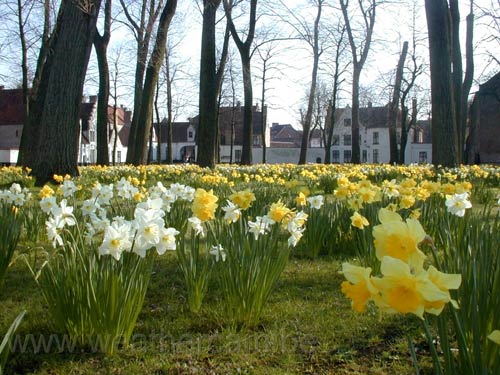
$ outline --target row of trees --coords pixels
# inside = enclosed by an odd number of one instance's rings
[[[113,6],[112,0],[60,0],[57,19],[53,20],[54,1],[44,0],[40,8],[44,19],[36,68],[31,76],[28,70],[28,43],[25,28],[31,12],[40,1],[16,1],[22,58],[25,124],[20,149],[19,164],[30,167],[40,185],[50,179],[53,174],[77,174],[78,126],[81,98],[91,51],[95,49],[99,71],[97,146],[98,164],[108,164],[107,133],[110,74],[107,52],[112,33],[113,9],[119,9],[122,23],[133,33],[136,44],[133,115],[126,162],[138,165],[146,163],[154,109],[158,112],[158,91],[161,67],[165,66],[168,103],[167,131],[171,141],[172,105],[171,48],[167,48],[169,28],[177,8],[177,0],[119,0],[119,6]],[[212,168],[217,161],[218,139],[218,110],[224,90],[224,81],[232,83],[234,100],[234,79],[227,79],[226,66],[233,42],[240,56],[244,98],[243,146],[241,163],[252,164],[252,120],[253,88],[251,68],[253,56],[258,55],[262,62],[262,106],[266,99],[266,73],[270,67],[277,44],[305,43],[311,51],[312,60],[306,110],[302,114],[303,138],[299,163],[305,163],[310,134],[317,127],[321,128],[325,149],[325,162],[329,162],[335,116],[330,116],[330,123],[325,123],[326,112],[335,113],[339,92],[343,90],[350,70],[352,107],[352,162],[360,163],[359,125],[360,78],[370,50],[376,24],[377,9],[385,4],[380,0],[311,0],[311,17],[289,8],[283,0],[263,4],[255,0],[203,0],[199,5],[202,22],[199,92],[198,164]],[[433,161],[438,164],[455,165],[462,161],[467,113],[467,102],[473,75],[472,35],[474,18],[472,0],[467,20],[466,67],[464,75],[460,45],[460,14],[457,0],[425,0],[428,26],[432,98]],[[404,42],[392,82],[389,125],[391,146],[391,162],[403,162],[405,136],[417,117],[415,101],[410,111],[408,104],[417,79],[424,67],[416,52],[418,45],[414,24],[413,41]],[[284,32],[267,30],[257,33],[259,19],[264,16],[272,19],[274,24],[285,24]],[[396,143],[397,112],[402,109],[402,142],[399,153]],[[338,18],[326,25],[322,20],[325,7],[336,7]],[[325,51],[329,52],[330,60],[323,70],[323,78],[318,81],[322,65],[320,61]],[[100,9],[103,8],[102,31],[97,30]],[[414,20],[417,6],[414,1],[412,13]]]

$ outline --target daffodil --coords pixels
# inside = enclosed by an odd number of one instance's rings
[[[203,222],[205,221],[212,220],[215,216],[215,211],[218,206],[217,204],[218,198],[214,195],[212,190],[208,191],[198,188],[195,193],[193,202],[191,207],[193,212],[193,215],[198,218]]]
[[[351,225],[355,227],[360,229],[364,229],[364,227],[369,225],[369,223],[367,219],[356,211],[350,218],[351,218]]]
[[[462,217],[465,215],[465,210],[472,207],[471,203],[468,199],[468,192],[464,192],[466,193],[450,195],[446,195],[446,203],[447,211],[457,216]]]
[[[251,191],[247,190],[243,190],[232,194],[228,197],[232,202],[233,203],[243,210],[244,210],[248,209],[255,200],[255,196]]]
[[[399,214],[383,208],[379,210],[379,219],[381,223],[373,228],[373,235],[377,259],[382,260],[386,255],[403,261],[407,263],[413,268],[417,270],[421,270],[425,259],[425,255],[418,247],[419,243],[424,240],[426,234],[419,221],[415,219],[408,219],[404,222]]]
[[[353,309],[359,312],[363,312],[366,308],[366,304],[371,300],[374,295],[378,294],[378,290],[373,284],[370,277],[371,273],[371,268],[366,268],[352,265],[348,263],[343,263],[342,268],[342,272],[347,280],[342,283],[341,286],[342,293],[351,299]]]
[[[267,215],[269,218],[275,222],[282,223],[280,222],[284,221],[287,216],[291,214],[292,211],[288,208],[280,201],[277,202],[272,204]]]
[[[381,267],[382,278],[371,278],[375,287],[380,290],[380,300],[375,299],[375,302],[385,311],[391,313],[397,312],[405,314],[412,313],[423,319],[423,315],[427,305],[431,305],[436,302],[449,301],[449,293],[438,288],[428,277],[427,272],[412,273],[409,265],[399,259],[386,256],[382,258]]]

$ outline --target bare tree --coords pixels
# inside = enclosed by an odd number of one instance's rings
[[[50,52],[45,61],[38,90],[33,100],[33,106],[30,110],[29,121],[33,125],[23,130],[28,139],[36,140],[35,146],[28,150],[21,148],[20,153],[28,152],[36,156],[36,160],[29,160],[25,165],[30,167],[38,185],[44,184],[51,179],[54,174],[68,174],[73,176],[78,175],[77,162],[80,106],[85,76],[90,55],[100,4],[100,0],[75,2],[62,2],[60,8],[56,26],[49,42]],[[21,155],[20,160],[25,160]]]
[[[396,129],[397,125],[397,117],[399,110],[399,106],[401,90],[401,85],[402,81],[405,62],[408,50],[408,43],[406,40],[403,45],[396,70],[395,81],[393,89],[393,93],[392,100],[389,107],[389,117],[388,122],[389,130],[390,164],[397,163],[399,157],[397,145],[397,133]]]
[[[215,166],[216,157],[218,153],[217,141],[218,127],[217,115],[218,109],[218,100],[221,88],[221,84],[228,52],[229,38],[229,29],[227,24],[226,28],[220,62],[218,68],[216,65],[216,21],[217,10],[220,6],[221,0],[204,0],[202,41],[200,75],[199,110],[199,123],[197,140],[198,150],[197,161],[199,165],[212,168]]]
[[[99,74],[99,87],[97,109],[97,160],[97,164],[102,165],[109,165],[109,152],[108,148],[109,140],[109,132],[108,125],[109,121],[108,114],[108,107],[110,88],[110,84],[109,67],[107,55],[107,51],[111,35],[111,20],[112,0],[105,0],[105,7],[104,12],[105,14],[103,34],[101,36],[96,28],[93,44],[94,43],[98,64]]]
[[[356,42],[356,36],[348,10],[349,0],[339,0],[341,7],[352,55],[353,68],[352,81],[352,157],[351,161],[354,163],[360,163],[359,122],[359,89],[360,75],[367,58],[369,49],[371,44],[375,20],[377,0],[369,0],[367,7],[364,0],[357,0],[358,6],[363,22],[362,30],[363,30],[362,36]]]
[[[251,49],[253,40],[255,35],[257,0],[250,0],[250,14],[246,39],[244,42],[239,36],[233,21],[232,11],[235,4],[233,0],[223,0],[224,8],[228,22],[229,27],[231,34],[240,54],[243,74],[244,98],[243,142],[242,149],[241,164],[252,164],[253,123],[252,119],[253,117],[252,111],[253,99],[252,83],[251,68]]]
[[[161,66],[165,55],[167,35],[170,23],[175,13],[177,4],[177,0],[167,0],[166,4],[161,13],[156,36],[155,44],[148,62],[143,89],[135,137],[132,141],[132,151],[130,150],[131,142],[129,139],[129,147],[128,154],[133,152],[132,163],[135,165],[146,164],[148,153],[147,151],[148,141],[152,126],[154,94]]]
[[[36,123],[30,123],[31,102],[36,98],[38,91],[49,48],[49,42],[53,28],[51,16],[52,12],[50,0],[43,0],[43,28],[37,62],[31,88],[29,88],[29,81],[30,81],[28,57],[29,47],[27,42],[26,29],[26,25],[33,9],[34,1],[24,2],[17,0],[17,12],[19,32],[21,47],[22,80],[23,98],[23,132],[21,136],[20,149],[18,160],[18,165],[30,165],[34,163],[36,156],[32,151],[35,147],[36,139],[31,138],[29,134],[34,134]],[[28,6],[29,11],[27,15],[23,15]]]
[[[472,5],[470,15],[467,22],[466,53],[467,59],[465,81],[461,81],[463,77],[462,58],[459,35],[459,25],[460,17],[457,0],[438,0],[432,1],[426,0],[425,4],[429,37],[430,66],[431,70],[432,110],[433,163],[448,166],[454,166],[462,161],[463,150],[467,109],[467,100],[472,82],[473,66],[472,38],[473,24]]]
[[[127,163],[132,163],[135,155],[136,140],[139,123],[140,108],[142,103],[142,96],[144,88],[144,76],[146,71],[147,59],[149,54],[150,44],[155,24],[160,14],[163,4],[163,0],[143,0],[139,2],[135,0],[120,0],[121,5],[126,19],[124,23],[133,33],[137,44],[136,55],[134,90],[134,106],[127,155]]]

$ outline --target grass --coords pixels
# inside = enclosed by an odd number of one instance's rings
[[[292,374],[410,374],[414,372],[407,345],[407,334],[416,336],[416,345],[423,358],[422,374],[431,373],[430,364],[423,338],[416,333],[418,324],[414,318],[397,316],[379,317],[373,310],[361,315],[351,310],[349,302],[340,292],[340,284],[344,278],[339,273],[341,261],[333,259],[306,260],[292,257],[265,308],[261,322],[256,329],[237,332],[225,328],[220,317],[221,294],[213,281],[200,313],[194,315],[188,311],[182,275],[176,262],[175,254],[170,253],[157,261],[143,308],[129,347],[120,349],[116,355],[109,357],[94,353],[91,348],[60,349],[56,344],[64,337],[52,327],[46,305],[24,263],[18,260],[7,274],[4,287],[0,295],[2,310],[0,317],[0,332],[5,332],[12,321],[23,308],[28,312],[18,332],[18,338],[29,342],[24,353],[17,350],[13,353],[6,373],[23,374]],[[47,343],[52,334],[53,341],[49,351],[42,347],[37,350],[29,338],[34,338],[37,345],[42,335]]]

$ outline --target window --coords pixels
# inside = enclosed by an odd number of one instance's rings
[[[374,145],[378,145],[379,143],[379,132],[374,132],[373,135],[373,143]]]
[[[425,151],[420,151],[419,154],[419,163],[426,163],[427,161],[427,152]]]
[[[344,150],[344,163],[349,163],[351,160],[351,150]]]
[[[235,160],[236,162],[240,162],[241,160],[241,151],[242,150],[239,149],[235,150]]]
[[[193,131],[191,130],[189,130],[188,133],[188,138],[189,140],[193,139],[194,135]]]
[[[351,145],[352,143],[352,138],[350,134],[346,134],[345,136],[344,134],[344,145]]]
[[[367,150],[362,150],[362,162],[365,163],[367,162]]]
[[[117,155],[116,160],[117,163],[121,163],[121,151],[117,151]]]
[[[254,135],[253,138],[253,145],[255,146],[259,146],[261,144],[260,141],[260,135]]]
[[[344,118],[344,126],[346,127],[351,126],[351,120],[350,118],[346,118],[345,120]]]
[[[379,151],[378,149],[374,149],[373,152],[373,163],[379,163]]]
[[[332,140],[332,145],[339,145],[340,140],[338,139],[340,139],[339,135],[333,135]]]
[[[340,161],[340,151],[338,150],[333,150],[332,153],[332,162],[335,163],[339,163]]]

